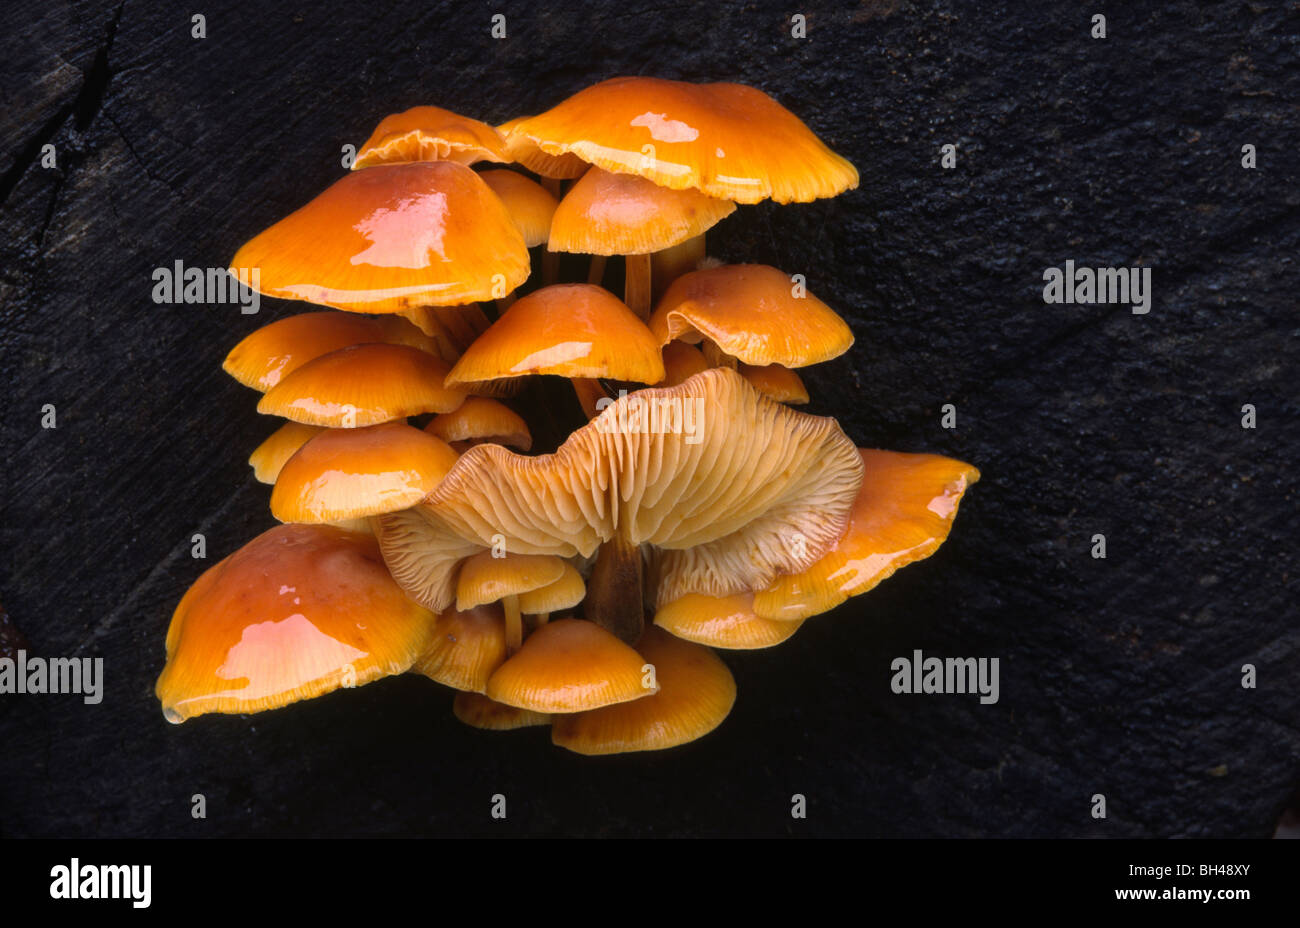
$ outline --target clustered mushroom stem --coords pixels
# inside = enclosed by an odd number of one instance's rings
[[[517,292],[512,290],[509,294],[495,301],[498,318],[506,312],[509,308],[517,299]]]
[[[739,363],[736,358],[722,351],[718,345],[711,339],[706,338],[701,341],[701,350],[706,360],[711,367],[719,368],[723,367],[736,370]]]
[[[651,254],[625,255],[625,302],[640,319],[648,320],[650,315],[651,301]]]
[[[588,420],[595,418],[603,410],[596,405],[602,399],[609,399],[608,395],[598,380],[589,378],[573,378],[571,382],[580,404]]]
[[[587,282],[592,285],[601,285],[604,275],[607,259],[606,255],[592,255]]]
[[[558,282],[559,274],[559,253],[546,250],[543,255],[542,269],[543,273],[543,284],[547,286],[553,285]]]
[[[706,232],[698,235],[658,252],[654,253],[652,262],[653,296],[656,301],[674,280],[687,273],[694,271],[706,256]]]
[[[587,588],[587,595],[584,605],[585,617],[613,634],[629,645],[635,645],[641,636],[644,617],[643,574],[640,547],[618,535],[601,544]]]
[[[522,646],[522,620],[518,597],[515,593],[504,597],[503,603],[506,626],[506,638],[507,652],[513,654]]]

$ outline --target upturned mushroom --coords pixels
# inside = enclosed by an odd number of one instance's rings
[[[454,597],[457,569],[464,559],[502,543],[509,552],[595,559],[583,607],[584,615],[630,643],[639,639],[643,617],[643,557],[646,549],[657,549],[657,599],[662,603],[694,591],[717,596],[766,587],[781,575],[800,571],[814,563],[842,534],[861,480],[861,457],[833,420],[803,415],[764,398],[732,370],[716,369],[696,375],[677,387],[643,390],[614,402],[592,422],[572,434],[556,453],[527,459],[492,444],[469,449],[430,495],[415,508],[379,517],[377,530],[392,573],[409,595],[434,610],[447,609]]]

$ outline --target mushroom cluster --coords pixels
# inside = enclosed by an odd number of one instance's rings
[[[265,294],[318,305],[255,330],[232,349],[223,367],[261,395],[258,412],[285,420],[248,459],[279,523],[202,574],[174,610],[156,694],[173,723],[207,712],[253,713],[409,671],[453,688],[455,716],[484,730],[550,725],[553,743],[584,755],[663,749],[698,739],[721,724],[736,700],[734,677],[712,649],[754,649],[781,644],[807,620],[865,591],[943,544],[975,467],[944,457],[857,448],[835,420],[796,411],[810,397],[796,369],[838,357],[854,343],[849,326],[798,279],[767,265],[724,265],[706,255],[705,234],[742,204],[806,202],[857,187],[858,172],[775,100],[755,88],[633,77],[597,83],[540,115],[496,127],[429,105],[387,117],[363,145],[346,177],[239,249],[231,269],[254,268]],[[621,298],[602,284],[621,267]]]

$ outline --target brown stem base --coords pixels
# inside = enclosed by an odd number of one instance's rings
[[[635,645],[641,636],[644,618],[643,573],[640,548],[616,535],[601,546],[588,584],[584,608],[586,617],[630,645]]]

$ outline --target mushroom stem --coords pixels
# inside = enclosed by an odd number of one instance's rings
[[[509,308],[517,299],[517,292],[512,290],[509,294],[495,301],[496,310],[498,318],[506,312]]]
[[[656,253],[652,257],[653,296],[657,300],[671,283],[677,278],[696,269],[699,262],[706,257],[705,232]]]
[[[630,645],[640,638],[644,618],[643,575],[640,547],[617,534],[601,545],[588,585],[584,608],[586,617]]]
[[[584,413],[589,421],[597,416],[603,410],[596,404],[602,399],[610,399],[598,380],[590,378],[573,378],[571,382]]]
[[[559,274],[559,253],[553,252],[548,249],[543,254],[542,268],[543,272],[543,284],[549,286],[558,282]]]
[[[506,595],[503,600],[506,628],[506,638],[507,654],[513,654],[522,646],[522,619],[517,594]]]
[[[652,254],[625,255],[625,302],[641,320],[648,320],[651,306],[651,270]]]
[[[704,338],[701,343],[700,348],[706,360],[711,367],[736,370],[738,366],[738,359],[722,351],[712,339]]]
[[[587,283],[599,286],[603,280],[607,259],[606,255],[593,255],[591,259]]]

